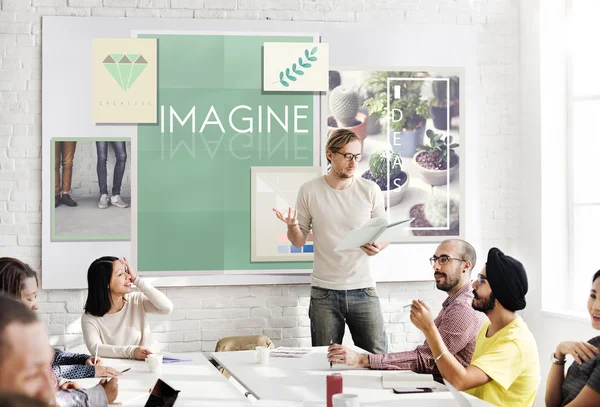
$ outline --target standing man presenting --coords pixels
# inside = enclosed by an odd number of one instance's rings
[[[385,217],[383,193],[374,182],[354,176],[357,162],[362,158],[360,138],[354,133],[346,129],[338,129],[331,134],[326,146],[326,157],[331,166],[329,174],[310,181],[302,185],[299,191],[295,210],[289,209],[287,214],[274,209],[278,218],[286,223],[288,228],[287,237],[295,247],[303,247],[311,230],[314,237],[314,264],[309,311],[311,323],[312,346],[326,346],[332,343],[342,343],[346,322],[349,328],[355,345],[372,353],[382,354],[387,352],[387,342],[380,302],[370,270],[368,257],[377,254],[387,246],[388,242],[367,244],[358,249],[337,252],[333,251],[347,234],[371,218]]]

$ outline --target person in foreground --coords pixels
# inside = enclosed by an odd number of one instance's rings
[[[10,393],[0,393],[0,407],[49,407],[50,405],[42,400],[38,399],[28,396],[12,392]]]
[[[547,380],[545,400],[547,407],[570,406],[568,407],[600,406],[600,336],[596,336],[587,342],[576,342],[568,341],[559,343],[552,357],[552,364]],[[591,288],[587,303],[587,307],[591,318],[592,326],[595,330],[600,330],[600,270],[593,275]],[[565,377],[564,370],[567,355],[572,356],[575,363],[571,364]]]
[[[106,406],[117,398],[118,390],[118,379],[114,378],[109,381],[103,380],[97,385],[91,388],[83,390],[74,389],[57,391],[55,378],[50,367],[53,355],[52,349],[48,344],[48,337],[43,326],[34,313],[22,303],[4,294],[0,293],[0,362],[0,392],[10,392],[22,394],[39,399],[46,403],[63,407],[87,407]]]
[[[3,256],[0,260],[0,292],[4,292],[20,301],[33,311],[37,311],[38,307],[37,297],[38,289],[38,281],[37,274],[32,270],[30,266],[17,259]],[[97,377],[111,377],[121,375],[118,371],[109,367],[102,366],[102,359],[98,358],[95,362],[93,357],[89,355],[67,352],[55,348],[52,364],[52,369],[57,378],[74,379]]]
[[[434,255],[429,259],[432,265],[437,289],[446,292],[448,296],[442,305],[442,309],[435,320],[434,323],[450,353],[464,366],[469,366],[475,346],[475,342],[484,319],[481,313],[474,310],[472,306],[473,295],[471,287],[471,272],[476,263],[476,254],[474,248],[464,240],[456,239],[450,239],[442,242],[437,248]],[[335,344],[330,346],[328,350],[328,360],[333,363],[344,364],[353,367],[368,367],[372,369],[384,369],[411,370],[418,373],[433,374],[437,380],[442,380],[429,345],[426,341],[414,350],[384,355],[366,354],[360,354],[352,351],[346,346]]]
[[[346,322],[356,345],[372,353],[387,353],[387,344],[382,311],[374,280],[370,272],[369,257],[377,254],[386,247],[388,243],[377,243],[367,244],[358,249],[339,251],[334,250],[347,234],[371,218],[377,218],[386,216],[382,191],[374,182],[355,176],[356,165],[362,158],[360,137],[348,129],[338,129],[331,134],[326,144],[326,157],[331,166],[329,174],[304,183],[299,190],[295,210],[288,209],[287,214],[274,208],[277,218],[287,224],[287,236],[292,245],[299,248],[304,246],[311,231],[314,236],[314,264],[309,309],[312,346],[322,346],[342,342]]]
[[[473,283],[474,293],[473,308],[486,314],[489,320],[483,324],[477,339],[471,365],[465,368],[447,349],[434,323],[429,310],[425,304],[414,300],[411,309],[411,320],[415,326],[423,332],[430,346],[439,369],[444,378],[459,390],[466,391],[472,395],[497,406],[526,407],[533,406],[540,379],[540,369],[536,342],[524,321],[515,312],[524,309],[526,305],[525,295],[528,289],[527,276],[523,264],[496,248],[491,248],[488,253],[487,263]]]
[[[88,269],[88,294],[85,306],[85,312],[81,321],[84,340],[91,353],[97,352],[98,356],[114,358],[126,358],[144,360],[150,354],[159,350],[153,339],[147,317],[147,313],[168,314],[173,310],[173,304],[167,296],[139,277],[135,271],[126,260],[115,257],[106,256],[95,260]],[[132,282],[141,292],[131,292]]]

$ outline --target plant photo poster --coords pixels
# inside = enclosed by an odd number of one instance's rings
[[[347,128],[355,132],[361,139],[363,158],[357,165],[356,175],[376,182],[383,192],[389,223],[414,218],[407,227],[401,226],[394,227],[387,231],[385,237],[394,243],[436,242],[446,238],[463,236],[460,219],[464,209],[460,206],[464,199],[464,189],[461,183],[460,164],[464,159],[464,119],[461,115],[462,106],[460,88],[464,72],[461,68],[438,69],[378,71],[329,70],[329,90],[327,94],[327,128],[329,133],[339,128]],[[322,148],[327,143],[324,137]]]

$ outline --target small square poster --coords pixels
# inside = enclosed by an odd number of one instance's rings
[[[264,43],[263,72],[263,91],[284,91],[288,92],[303,91],[328,91],[329,44],[325,43]]]
[[[157,123],[157,39],[109,38],[94,38],[92,44],[92,115],[94,123]]]

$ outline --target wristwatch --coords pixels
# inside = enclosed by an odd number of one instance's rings
[[[551,361],[553,364],[560,365],[564,365],[566,363],[566,359],[561,360],[556,358],[555,355],[554,351],[551,355]]]

